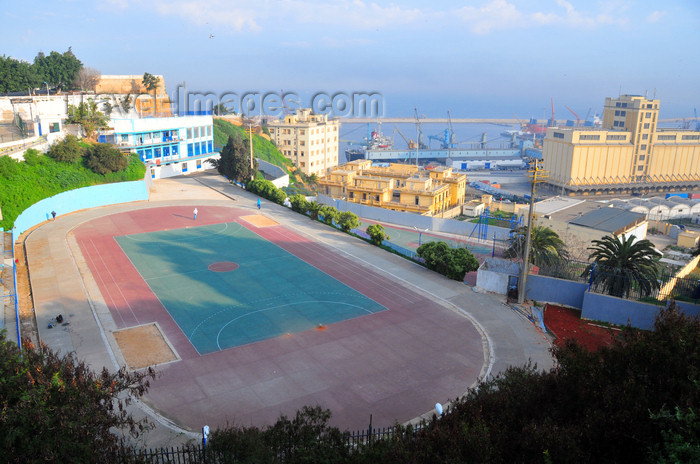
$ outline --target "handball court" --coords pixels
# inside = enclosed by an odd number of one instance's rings
[[[391,278],[385,272],[301,235],[253,210],[219,206],[201,206],[195,221],[190,206],[140,209],[101,217],[79,226],[73,233],[118,329],[115,334],[124,357],[139,356],[155,364],[160,375],[152,384],[146,401],[164,416],[195,431],[203,425],[222,426],[229,424],[265,426],[274,422],[282,414],[291,416],[304,405],[318,405],[333,410],[332,424],[351,430],[366,427],[371,413],[375,425],[388,426],[395,421],[404,422],[431,410],[435,403],[456,398],[475,382],[485,362],[481,336],[468,319]],[[212,316],[222,312],[214,306],[231,307],[230,298],[255,305],[268,294],[284,300],[283,304],[268,304],[263,310],[217,321]],[[166,344],[143,345],[127,355],[128,344],[146,340],[159,332]],[[168,248],[159,245],[161,239],[186,243],[184,254],[169,255]],[[120,335],[132,328],[153,327],[154,322],[158,330],[148,330],[120,343]],[[156,285],[165,272],[176,292],[164,295]],[[206,331],[217,334],[219,343],[197,341],[193,334]],[[161,358],[149,359],[149,355],[158,350],[172,351]],[[258,272],[243,279],[245,267],[254,267]],[[138,242],[138,247],[126,252],[128,242]],[[241,242],[238,251],[228,249],[233,242]],[[246,255],[243,261],[228,258]]]

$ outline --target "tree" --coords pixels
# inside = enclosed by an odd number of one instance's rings
[[[541,267],[545,265],[553,265],[568,256],[564,243],[555,231],[546,227],[535,225],[532,229],[530,254],[529,257],[530,263]],[[523,226],[515,230],[510,240],[509,247],[503,255],[508,258],[523,258],[526,240],[527,231],[527,227]]]
[[[68,104],[68,118],[66,119],[66,123],[71,124],[79,124],[82,128],[86,138],[93,138],[97,129],[108,127],[106,116],[98,110],[97,103],[91,98],[85,102],[81,102],[76,106]]]
[[[315,201],[312,201],[308,203],[308,210],[310,214],[310,216],[313,220],[317,220],[322,205]]]
[[[79,70],[74,81],[73,85],[83,91],[95,91],[97,85],[100,81],[101,77],[101,72],[93,68],[88,67],[84,67]]]
[[[593,284],[602,286],[605,292],[616,297],[629,297],[633,285],[638,287],[642,295],[649,295],[653,289],[659,289],[659,284],[657,278],[657,261],[661,256],[650,240],[637,240],[634,235],[628,236],[606,235],[602,239],[593,241],[593,246],[588,248],[592,251],[589,257],[593,262],[584,270],[584,276],[593,273]]]
[[[351,229],[359,227],[360,223],[358,217],[354,213],[347,211],[339,213],[337,222],[341,229],[345,232],[349,232]]]
[[[465,248],[451,249],[446,242],[440,241],[438,242],[430,242],[422,244],[417,250],[417,255],[425,260],[426,267],[443,275],[454,280],[462,281],[466,273],[478,269],[479,264],[475,257]]]
[[[110,144],[96,143],[90,145],[86,151],[85,162],[86,167],[99,174],[105,174],[111,172],[115,172],[123,170],[127,167],[129,162],[127,157]]]
[[[84,155],[85,150],[79,143],[78,138],[73,135],[69,134],[64,137],[64,139],[57,142],[52,145],[47,152],[48,156],[58,161],[66,163],[73,163],[79,160]]]
[[[323,218],[323,222],[328,225],[333,225],[334,222],[338,220],[339,216],[339,212],[335,207],[327,205],[320,206],[319,213]]]
[[[132,106],[131,103],[131,97],[130,95],[126,95],[119,100],[119,104],[125,116],[128,113]]]
[[[390,240],[390,236],[386,234],[385,230],[382,225],[378,224],[371,224],[366,228],[366,232],[370,237],[373,244],[378,246],[381,245],[384,240]]]
[[[300,194],[296,194],[289,198],[292,210],[302,214],[306,214],[309,209],[309,203],[306,199],[304,195]]]
[[[145,420],[136,421],[125,409],[134,397],[143,397],[149,386],[148,378],[156,378],[153,370],[132,373],[123,368],[112,374],[105,367],[99,375],[92,372],[84,362],[75,359],[71,353],[61,357],[43,344],[36,348],[24,340],[22,349],[5,339],[4,330],[0,335],[0,418],[0,438],[5,462],[13,463],[44,462],[118,462],[118,453],[129,447],[126,434],[136,438],[151,425]]]
[[[157,77],[147,72],[143,76],[142,83],[147,91],[153,91],[154,97],[154,116],[156,116],[157,102],[157,97],[156,92],[160,79]]]
[[[226,107],[224,103],[219,103],[213,107],[213,113],[220,116],[223,115],[227,115],[235,112],[227,107]]]
[[[68,89],[72,87],[78,73],[82,67],[81,61],[76,58],[72,51],[71,46],[67,51],[62,54],[55,51],[51,51],[48,57],[41,52],[34,58],[34,67],[41,83],[45,82],[52,87],[58,87],[64,89]]]
[[[249,150],[247,142],[243,140],[238,133],[236,137],[230,136],[225,146],[221,149],[219,159],[209,159],[208,161],[219,173],[228,179],[239,182],[243,182],[253,177],[253,173],[257,170],[257,162],[252,171],[250,167]]]
[[[36,72],[36,68],[32,64],[9,57],[4,56],[0,56],[0,93],[26,91],[27,93],[31,89],[35,88],[40,85],[41,81]]]

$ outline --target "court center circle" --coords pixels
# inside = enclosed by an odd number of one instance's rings
[[[228,272],[233,271],[239,268],[238,263],[226,261],[216,262],[209,265],[208,269],[213,272]]]

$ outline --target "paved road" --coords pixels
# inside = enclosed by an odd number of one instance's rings
[[[229,184],[219,176],[209,173],[203,173],[191,176],[157,181],[149,201],[124,204],[83,211],[60,217],[37,228],[30,233],[26,242],[31,281],[41,339],[55,350],[74,353],[98,371],[104,366],[114,369],[121,364],[121,357],[110,333],[116,326],[109,311],[88,271],[70,231],[79,225],[96,218],[120,212],[157,206],[183,206],[227,205],[256,210],[257,197]],[[527,320],[504,304],[504,296],[477,293],[462,283],[449,280],[395,255],[379,251],[374,247],[295,213],[286,208],[265,202],[264,213],[298,233],[310,237],[347,256],[377,270],[399,283],[426,294],[470,319],[481,333],[485,356],[482,374],[493,375],[512,365],[521,365],[531,360],[544,369],[552,365],[548,340]],[[149,409],[133,407],[132,412],[137,417],[149,416],[158,426],[144,438],[149,446],[164,446],[196,438],[197,431],[183,430],[176,424]],[[48,329],[48,323],[58,314],[63,314],[70,325]]]

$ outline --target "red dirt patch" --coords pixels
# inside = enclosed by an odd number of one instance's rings
[[[549,331],[555,335],[556,339],[554,343],[561,347],[565,340],[570,338],[574,339],[582,346],[591,351],[597,351],[601,346],[610,346],[619,330],[597,326],[580,318],[580,311],[573,309],[547,304],[544,311],[544,319],[545,325]]]
[[[217,272],[229,272],[238,269],[239,265],[234,262],[222,261],[224,262],[216,262],[209,265],[208,268],[210,271]]]

